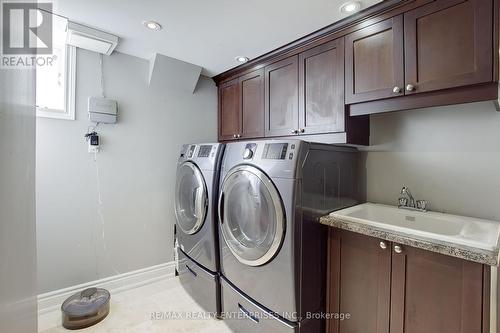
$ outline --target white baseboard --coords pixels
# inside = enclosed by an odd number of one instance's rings
[[[46,293],[42,294],[38,296],[38,314],[39,316],[58,309],[67,298],[75,293],[90,287],[97,287],[106,289],[114,294],[142,286],[156,282],[165,279],[174,277],[175,269],[175,262],[173,261],[168,263],[157,265],[118,275],[113,276],[98,280]]]

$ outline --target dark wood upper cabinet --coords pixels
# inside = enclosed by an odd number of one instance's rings
[[[264,86],[264,69],[252,72],[241,77],[239,79],[241,94],[241,115],[242,121],[241,134],[241,138],[256,138],[264,136]]]
[[[346,93],[346,103],[353,103],[399,96],[403,94],[404,84],[404,53],[403,30],[403,15],[394,17],[348,34],[345,38],[346,75],[345,79]]]
[[[239,79],[235,79],[230,81],[226,82],[219,86],[219,140],[222,141],[235,139],[241,130],[240,94]]]
[[[483,305],[489,298],[483,300],[483,265],[411,247],[402,247],[402,253],[393,253],[392,276],[391,311],[391,333],[482,333],[488,326],[483,327]],[[486,321],[484,325],[489,325]]]
[[[329,278],[328,313],[349,313],[351,317],[347,320],[331,320],[327,322],[327,333],[349,333],[353,332],[366,333],[389,333],[390,292],[391,274],[391,246],[389,242],[383,243],[388,247],[384,250],[380,246],[380,240],[374,238],[330,228],[329,241],[329,267],[330,271]]]
[[[277,62],[265,67],[265,136],[284,136],[293,134],[292,132],[298,130],[298,56],[294,56]]]
[[[301,133],[310,134],[336,132],[342,132],[345,130],[344,77],[344,39],[341,38],[299,54],[299,127]]]
[[[500,0],[386,0],[336,23],[218,75],[214,79],[219,87],[219,140],[224,141],[247,138],[299,136],[305,140],[332,143],[369,144],[369,114],[484,101],[498,101],[500,25]]]
[[[406,85],[414,89],[406,89],[405,94],[410,94],[470,85],[492,81],[493,69],[493,4],[491,0],[440,0],[404,13],[405,63],[405,77]]]
[[[489,333],[489,300],[490,268],[481,264],[398,244],[331,227],[329,236],[328,283],[327,313],[351,313],[350,320],[327,320],[327,329],[329,333],[357,332],[384,333]]]

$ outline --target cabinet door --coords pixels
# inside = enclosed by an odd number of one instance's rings
[[[239,79],[235,79],[224,83],[219,88],[219,140],[223,141],[235,139],[237,135],[241,132],[241,120],[240,97]]]
[[[262,69],[243,76],[239,78],[241,93],[241,103],[242,125],[241,134],[242,138],[255,138],[264,136],[264,130],[265,126],[264,122],[264,70]]]
[[[405,71],[406,85],[412,85],[406,90],[407,94],[450,88],[492,81],[493,69],[493,46],[492,42],[493,12],[493,5],[491,0],[440,0],[418,8],[404,14],[405,42]]]
[[[391,333],[482,333],[483,279],[483,265],[452,257],[434,253],[410,247],[402,247],[402,253],[394,252],[393,257],[391,304]]]
[[[265,136],[277,136],[290,135],[298,129],[298,56],[294,56],[269,65],[265,69]]]
[[[343,132],[345,129],[344,118],[345,114],[344,97],[344,39],[341,38],[299,54],[299,125],[301,133],[309,134],[335,132]]]
[[[381,240],[375,238],[336,229],[330,229],[329,242],[329,288],[328,313],[350,313],[350,319],[346,320],[328,319],[327,324],[327,332],[332,333],[350,333],[354,332],[367,333],[389,333],[389,319],[391,264],[391,246],[390,242],[384,242],[385,250],[381,246]]]
[[[347,104],[399,96],[403,94],[404,75],[403,42],[403,17],[400,15],[354,32],[345,37],[346,49],[345,53],[346,59],[346,100]]]

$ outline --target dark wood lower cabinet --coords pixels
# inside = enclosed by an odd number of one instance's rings
[[[333,333],[489,333],[489,267],[476,263],[415,248],[392,243],[375,238],[332,228],[329,235],[328,312],[349,314],[349,319],[341,320],[331,319],[327,321],[327,332]]]
[[[482,333],[483,280],[483,265],[460,259],[410,247],[404,246],[400,254],[393,253],[392,271],[391,306],[391,333]]]
[[[349,232],[333,230],[330,231],[329,252],[329,266],[330,272],[329,283],[328,308],[330,313],[338,313],[349,314],[351,318],[344,320],[331,320],[327,322],[327,329],[329,333],[389,333],[391,263],[391,248],[382,249],[378,239]]]

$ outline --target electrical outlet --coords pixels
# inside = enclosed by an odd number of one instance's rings
[[[89,141],[88,148],[88,152],[93,154],[94,153],[100,152],[99,151],[99,146],[89,144],[91,143]]]
[[[99,145],[100,143],[99,136],[95,131],[88,136],[88,152],[91,153],[97,153],[99,150]]]

